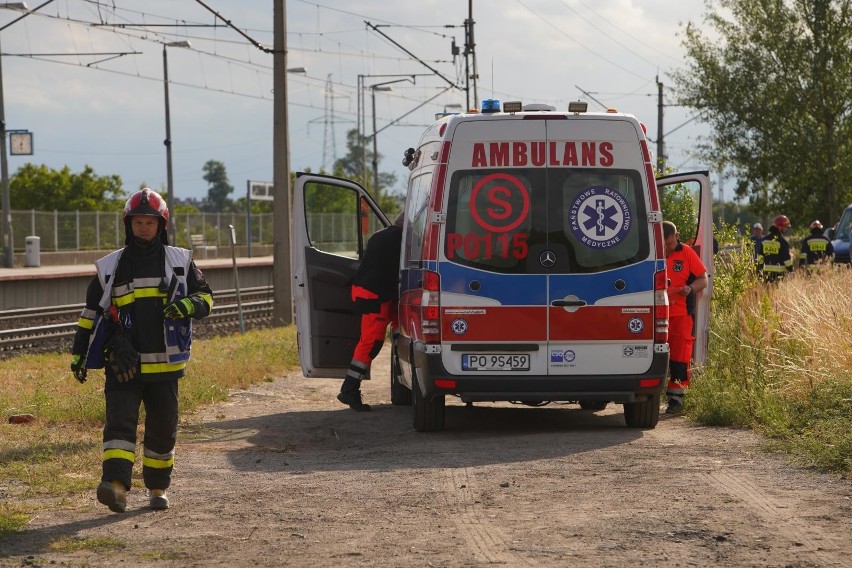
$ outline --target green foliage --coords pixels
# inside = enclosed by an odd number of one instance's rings
[[[682,183],[667,187],[660,195],[660,206],[665,220],[673,222],[676,226],[681,236],[680,240],[685,242],[695,237],[698,224],[698,201],[697,196],[693,195],[689,188]]]
[[[7,501],[0,503],[0,538],[19,532],[26,526],[29,520],[29,516]]]
[[[372,166],[374,158],[377,164],[381,162],[383,156],[379,153],[374,154],[371,148],[371,137],[361,136],[356,128],[347,132],[347,154],[335,161],[333,169],[335,176],[347,178],[359,183],[375,198],[378,193],[379,205],[387,214],[388,210],[384,208],[393,203],[382,198],[386,195],[391,193],[387,190],[396,184],[397,180],[396,174],[391,172],[378,172],[379,186],[379,191],[376,190]]]
[[[229,182],[225,166],[222,162],[214,160],[209,160],[204,164],[203,169],[204,174],[203,179],[209,184],[208,193],[208,202],[212,211],[227,211],[229,203],[229,195],[235,190]]]
[[[721,0],[708,7],[703,28],[691,22],[686,26],[683,43],[687,51],[687,67],[673,75],[678,89],[679,103],[692,107],[712,129],[708,141],[700,150],[706,160],[733,166],[739,197],[748,195],[757,215],[764,216],[779,211],[797,211],[803,218],[836,220],[844,206],[852,200],[852,114],[848,111],[852,93],[852,13],[849,0],[805,0],[789,2],[742,0]]]
[[[770,437],[775,445],[804,463],[825,470],[852,474],[852,383],[848,371],[852,363],[849,345],[849,330],[852,323],[852,299],[847,293],[848,271],[830,267],[815,276],[795,274],[776,285],[759,284],[755,279],[748,245],[740,246],[736,240],[731,244],[732,229],[726,228],[719,234],[723,247],[717,260],[711,313],[709,353],[705,367],[694,377],[687,399],[687,411],[691,417],[705,424],[755,428]]]
[[[10,181],[10,194],[11,208],[22,210],[32,209],[46,211],[114,211],[123,209],[126,198],[120,177],[116,175],[104,176],[97,176],[88,164],[81,173],[72,173],[67,166],[59,170],[53,170],[44,165],[38,166],[28,163],[19,168]]]

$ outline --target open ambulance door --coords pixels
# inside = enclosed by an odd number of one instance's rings
[[[692,246],[706,267],[709,281],[708,287],[696,295],[696,303],[694,315],[695,344],[693,350],[693,360],[695,365],[703,365],[708,351],[710,300],[713,288],[713,270],[714,250],[711,185],[708,171],[700,171],[664,176],[656,179],[664,220],[672,220],[677,226],[681,241]]]
[[[369,238],[374,232],[390,224],[368,193],[358,184],[338,178],[297,172],[293,198],[291,244],[292,271],[295,282],[291,288],[297,327],[299,357],[304,375],[310,377],[344,378],[360,333],[360,314],[356,313],[350,294],[351,282],[359,267]]]

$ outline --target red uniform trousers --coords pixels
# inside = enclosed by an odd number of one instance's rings
[[[691,315],[670,316],[669,324],[670,368],[670,378],[667,389],[667,395],[670,399],[674,396],[679,398],[683,396],[689,385],[690,373],[689,364],[691,360],[694,341],[693,330],[693,319]]]
[[[394,300],[389,300],[379,303],[377,294],[354,284],[352,290],[352,299],[357,303],[367,304],[371,300],[375,302],[374,307],[368,308],[375,311],[370,311],[362,314],[360,337],[353,354],[353,359],[347,376],[357,379],[365,379],[371,362],[379,353],[383,346],[389,324],[394,334],[398,328],[398,302]]]

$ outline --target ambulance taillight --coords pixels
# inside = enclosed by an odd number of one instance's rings
[[[424,343],[429,344],[439,344],[441,340],[440,327],[440,304],[439,300],[440,282],[440,277],[438,273],[428,270],[423,272],[422,294],[420,306],[420,327]]]
[[[669,324],[669,305],[667,293],[668,278],[665,270],[654,272],[654,343],[661,344],[668,342]]]

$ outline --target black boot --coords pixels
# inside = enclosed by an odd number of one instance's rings
[[[341,390],[337,397],[338,401],[349,406],[354,410],[359,411],[370,411],[372,407],[362,401],[362,395],[360,391],[360,380],[354,379],[350,377],[346,377],[341,388]]]

